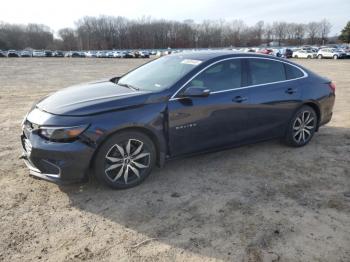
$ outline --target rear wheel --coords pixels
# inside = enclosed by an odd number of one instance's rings
[[[296,58],[298,58],[298,55],[293,56]]]
[[[339,56],[335,55],[334,54],[333,59],[338,59],[338,57]]]
[[[311,56],[307,56],[308,60],[309,59],[313,58]]]
[[[124,131],[111,136],[100,148],[95,158],[94,167],[95,176],[101,181],[111,187],[117,189],[124,189],[133,187],[144,181],[150,174],[156,162],[156,149],[154,144],[148,136],[140,132],[134,131]]]
[[[304,105],[295,114],[291,120],[287,131],[285,139],[287,144],[294,147],[298,147],[303,146],[310,142],[315,132],[317,124],[317,116],[315,110],[309,106]]]
[[[318,57],[317,55],[318,59],[322,59],[323,58],[322,55],[318,55]]]

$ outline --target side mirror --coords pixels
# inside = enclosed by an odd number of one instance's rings
[[[119,75],[118,77],[114,77],[109,80],[114,83],[118,83],[118,82],[121,77]]]
[[[211,91],[207,88],[203,87],[198,87],[190,86],[192,87],[188,87],[184,92],[182,96],[185,97],[205,97],[209,96],[210,92]]]

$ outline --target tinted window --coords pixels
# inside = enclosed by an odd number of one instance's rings
[[[250,67],[251,84],[253,85],[269,83],[286,80],[285,72],[283,63],[276,61],[265,59],[248,59]]]
[[[233,59],[218,63],[210,67],[201,73],[190,82],[186,87],[193,86],[206,87],[212,92],[225,90],[237,88],[241,86],[241,59]]]
[[[288,64],[284,64],[285,66],[286,73],[287,79],[292,79],[299,78],[305,75],[303,73],[301,70],[294,66]]]

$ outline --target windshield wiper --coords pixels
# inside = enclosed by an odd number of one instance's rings
[[[137,91],[141,90],[139,88],[129,84],[123,83],[117,83],[117,85],[118,85],[129,88],[129,89],[133,89],[133,90]]]

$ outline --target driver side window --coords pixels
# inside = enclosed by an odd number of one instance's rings
[[[227,60],[213,65],[201,73],[189,82],[186,87],[203,87],[208,89],[212,92],[221,91],[238,88],[241,87],[242,78],[241,80],[242,70],[241,59],[230,59],[232,60]]]

